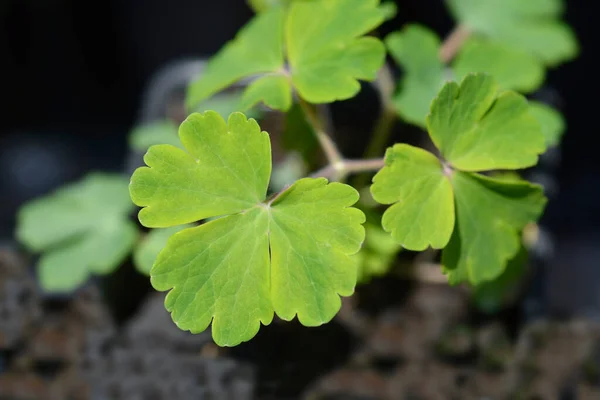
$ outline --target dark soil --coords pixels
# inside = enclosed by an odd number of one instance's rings
[[[46,299],[39,293],[32,274],[14,253],[2,251],[0,257],[0,400],[59,400],[248,399],[252,398],[271,399],[499,399],[600,399],[600,326],[588,321],[539,321],[522,324],[517,313],[510,311],[492,318],[483,316],[471,309],[466,290],[439,285],[414,283],[389,276],[360,287],[352,298],[345,299],[340,313],[332,323],[318,328],[305,328],[296,323],[274,322],[260,331],[255,339],[232,349],[218,349],[211,340],[209,332],[193,335],[179,330],[163,308],[163,294],[142,292],[136,310],[117,325],[114,318],[117,300],[104,301],[109,292],[91,284],[69,299]]]

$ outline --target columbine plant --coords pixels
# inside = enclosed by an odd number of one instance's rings
[[[129,187],[131,198],[141,209],[138,217],[143,226],[156,229],[135,247],[135,260],[140,270],[150,274],[152,284],[158,291],[169,291],[165,304],[179,328],[200,333],[212,323],[212,335],[218,345],[233,346],[250,339],[276,316],[287,321],[295,317],[307,327],[328,323],[340,309],[341,296],[351,296],[358,279],[368,281],[370,275],[384,273],[400,247],[411,250],[442,249],[441,266],[451,284],[467,283],[481,288],[502,280],[508,263],[522,253],[521,231],[542,215],[546,201],[541,187],[506,172],[534,166],[547,146],[557,144],[565,126],[559,113],[548,106],[528,101],[522,94],[532,93],[543,83],[546,66],[554,66],[575,56],[577,48],[572,32],[559,19],[562,7],[559,0],[448,0],[449,6],[459,25],[443,43],[427,28],[411,25],[389,35],[384,42],[369,34],[393,14],[394,8],[377,0],[251,1],[259,13],[210,62],[204,74],[189,86],[187,108],[194,111],[237,81],[253,78],[225,118],[216,112],[192,113],[179,127],[177,140],[172,123],[135,131],[131,142],[151,146],[144,157],[145,165],[134,172]],[[24,207],[20,217],[19,238],[35,250],[44,252],[40,266],[42,279],[49,287],[72,288],[91,273],[108,273],[133,248],[137,232],[124,220],[130,205],[100,201],[106,193],[96,194],[85,181],[78,192],[73,188]],[[326,157],[326,164],[310,175],[273,192],[268,189],[272,180],[271,139],[248,114],[258,103],[291,116],[301,112]],[[353,98],[360,90],[362,81],[373,81],[384,105],[363,159],[346,159],[333,141],[316,105]],[[384,151],[393,120],[398,116],[426,130],[435,148],[433,153],[401,142]],[[51,232],[31,228],[51,215],[68,228],[50,241]],[[384,65],[386,48],[405,72],[396,91],[390,69]],[[61,280],[71,262],[79,267],[77,278]],[[357,175],[353,186],[344,183],[350,175]],[[371,187],[363,178],[375,172]]]

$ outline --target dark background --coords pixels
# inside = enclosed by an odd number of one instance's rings
[[[85,2],[73,0],[0,0],[0,95],[3,99],[0,114],[0,239],[11,240],[16,209],[23,201],[47,192],[58,185],[78,178],[91,169],[118,171],[123,169],[127,151],[127,133],[138,117],[143,91],[152,75],[171,61],[214,54],[253,15],[243,0],[107,0],[100,2]],[[548,207],[544,223],[557,238],[560,263],[570,265],[575,258],[595,271],[600,250],[594,243],[600,243],[600,160],[595,145],[599,129],[595,119],[598,114],[598,73],[594,57],[597,46],[596,17],[587,0],[568,0],[566,20],[573,26],[580,40],[582,51],[577,60],[549,73],[545,95],[557,101],[565,113],[569,127],[562,146],[562,161],[555,175],[561,190]],[[451,30],[453,23],[441,0],[398,0],[398,18],[383,25],[382,34],[397,29],[407,22],[419,22],[434,29],[443,36]],[[589,275],[583,275],[583,281],[590,280]],[[564,280],[559,273],[555,279]]]

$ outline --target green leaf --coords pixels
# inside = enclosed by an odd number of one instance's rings
[[[292,104],[291,85],[287,77],[280,75],[266,75],[256,80],[250,84],[245,92],[241,103],[238,109],[246,110],[262,101],[270,108],[280,110],[288,110]],[[231,112],[236,111],[231,109]]]
[[[451,10],[457,20],[473,32],[487,36],[503,42],[510,46],[524,50],[534,55],[548,65],[555,65],[561,62],[571,59],[577,55],[578,45],[575,36],[569,27],[559,20],[563,10],[563,0],[447,0]]]
[[[470,38],[463,46],[452,65],[457,80],[461,80],[470,73],[482,72],[492,75],[501,88],[515,90],[526,93],[536,90],[543,83],[545,76],[544,66],[534,57],[527,52],[509,47],[504,44],[479,38]]]
[[[381,204],[394,204],[385,211],[382,221],[383,228],[387,231],[405,248],[412,250],[423,250],[429,246],[439,249],[444,247],[448,243],[454,227],[454,206],[452,186],[439,160],[432,154],[424,150],[404,144],[397,144],[387,150],[385,160],[386,166],[375,175],[371,191],[374,199]]]
[[[245,113],[248,117],[259,118],[263,115],[261,111],[258,107],[253,107],[254,105],[244,100],[245,93],[243,88],[232,88],[229,90],[220,92],[213,96],[201,102],[194,108],[194,112],[214,111],[220,114],[222,117],[227,118],[232,113],[237,111],[242,108],[246,109]],[[177,137],[177,128],[175,125],[175,137]],[[157,144],[164,144],[162,143],[154,143]]]
[[[492,314],[496,313],[513,301],[521,284],[523,283],[523,279],[527,270],[528,253],[523,245],[514,257],[509,261],[504,272],[498,277],[491,281],[485,282],[475,287],[472,294],[472,298],[477,308],[485,313]]]
[[[444,158],[443,162],[424,150],[404,144],[397,145],[387,150],[385,167],[375,176],[371,191],[375,200],[383,204],[393,204],[384,213],[382,224],[402,246],[412,250],[422,250],[429,246],[444,249],[442,259],[443,268],[452,284],[468,281],[476,285],[495,278],[502,273],[508,260],[513,257],[519,247],[519,231],[528,223],[537,219],[543,211],[546,200],[540,187],[516,178],[494,179],[470,172],[498,169],[516,169],[533,165],[544,148],[544,140],[539,123],[530,115],[527,100],[513,92],[498,93],[495,81],[487,74],[470,74],[460,86],[453,82],[446,84],[432,104],[431,112],[427,119],[430,136]]]
[[[389,12],[388,7],[379,7],[379,0],[323,0],[319,1],[294,1],[287,7],[272,7],[256,16],[247,26],[210,61],[206,72],[189,87],[187,105],[191,107],[241,79],[256,75],[268,74],[251,83],[242,101],[242,109],[261,101],[274,108],[286,111],[290,108],[292,84],[302,98],[312,103],[324,103],[351,98],[360,90],[359,80],[373,80],[384,61],[385,48],[377,38],[363,36],[381,24]],[[289,71],[284,61],[289,60]]]
[[[134,265],[139,272],[145,275],[149,275],[152,267],[159,253],[166,245],[168,239],[174,234],[186,228],[190,227],[190,225],[181,225],[168,228],[158,229],[151,230],[137,246],[134,250],[133,257]]]
[[[286,25],[286,46],[294,84],[301,96],[311,103],[326,103],[351,98],[359,92],[360,86],[358,80],[374,80],[378,70],[384,62],[385,48],[378,39],[371,37],[361,37],[381,24],[385,18],[385,11],[378,6],[380,0],[328,0],[313,2],[294,2],[291,6]]]
[[[151,269],[151,282],[158,291],[170,290],[165,304],[180,329],[201,332],[212,322],[213,338],[218,345],[232,346],[251,339],[257,332],[261,323],[270,324],[274,313],[287,321],[297,315],[300,322],[307,326],[316,326],[330,321],[341,306],[340,296],[352,295],[356,281],[356,265],[351,255],[358,251],[364,238],[364,213],[351,207],[358,199],[358,193],[350,186],[338,183],[327,184],[327,180],[306,178],[298,181],[269,200],[265,199],[271,167],[269,139],[254,120],[247,120],[242,113],[232,113],[227,124],[217,113],[208,112],[203,115],[191,115],[181,126],[179,133],[186,151],[169,146],[153,146],[146,156],[147,167],[140,168],[133,174],[130,186],[131,196],[136,204],[144,207],[140,212],[140,221],[147,226],[171,226],[215,216],[223,216],[197,227],[185,229],[172,236]]]
[[[520,232],[527,223],[537,220],[543,211],[546,201],[542,187],[525,181],[504,181],[472,173],[456,171],[451,179],[455,192],[457,223],[450,242],[443,252],[442,257],[443,271],[447,274],[450,283],[455,284],[469,280],[474,286],[494,279],[502,274],[508,261],[515,256],[520,247]]]
[[[239,31],[235,39],[231,41],[212,58],[202,76],[191,84],[188,89],[186,103],[189,109],[195,109],[197,104],[240,80],[257,74],[274,72],[280,70],[284,66],[283,43],[283,29],[285,13],[282,7],[274,7],[257,15],[243,28]]]
[[[156,228],[173,226],[201,220],[208,217],[232,214],[252,207],[265,198],[271,171],[270,144],[268,134],[261,131],[255,120],[249,120],[241,113],[231,114],[228,125],[218,113],[209,111],[204,114],[191,114],[180,127],[179,136],[183,145],[187,151],[168,145],[158,145],[150,148],[144,158],[147,167],[138,169],[133,176],[130,191],[133,202],[143,207],[139,214],[140,221],[144,226]]]
[[[548,147],[558,145],[563,134],[566,128],[566,125],[563,116],[555,109],[543,103],[535,101],[529,101],[530,108],[530,112],[539,122]]]
[[[538,123],[530,113],[527,100],[516,92],[506,91],[498,94],[498,86],[491,76],[484,74],[469,74],[460,85],[453,82],[446,84],[432,104],[431,112],[427,118],[427,123],[430,136],[444,157],[453,167],[466,171],[477,171],[499,169],[516,169],[528,167],[537,164],[538,155],[545,151],[545,141]]]
[[[372,213],[366,212],[367,220],[365,224],[365,241],[359,253],[356,255],[358,267],[358,282],[362,283],[366,283],[374,277],[383,276],[388,272],[394,261],[397,254],[401,249],[401,245],[390,235],[381,228],[381,218],[373,218]]]
[[[385,42],[390,53],[397,63],[403,67],[404,73],[398,92],[394,98],[394,103],[399,114],[406,121],[425,128],[425,118],[428,113],[432,101],[445,81],[445,67],[439,58],[440,40],[434,32],[422,26],[413,24],[405,26],[402,31],[392,33],[386,37]]]
[[[131,148],[136,151],[146,151],[151,146],[157,144],[170,144],[176,146],[180,146],[177,134],[177,125],[173,122],[169,120],[161,120],[135,127],[129,135],[129,143]]]
[[[86,281],[91,274],[107,274],[113,271],[129,253],[134,244],[138,234],[136,225],[127,218],[133,207],[127,195],[128,179],[117,175],[91,174],[81,181],[67,186],[45,197],[31,201],[20,209],[17,218],[17,228],[16,235],[19,241],[32,251],[42,253],[39,262],[39,275],[42,287],[48,291],[63,292],[72,290]]]

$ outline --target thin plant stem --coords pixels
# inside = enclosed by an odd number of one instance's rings
[[[388,64],[384,64],[378,75],[375,85],[378,91],[381,105],[381,110],[370,135],[370,140],[364,153],[363,158],[381,157],[387,144],[397,117],[392,101],[395,84],[393,74]],[[352,183],[354,187],[361,187],[367,185],[370,174],[366,173],[361,173],[356,176]]]
[[[371,139],[363,156],[365,158],[377,157],[381,156],[392,130],[396,118],[396,114],[392,102],[392,98],[395,84],[392,72],[388,65],[384,64],[378,75],[376,83],[380,98],[381,110],[370,137]]]
[[[324,128],[323,123],[319,117],[315,108],[303,99],[299,97],[299,103],[304,113],[307,120],[312,127],[323,151],[328,160],[328,164],[334,166],[342,161],[343,158],[336,145],[329,135],[326,132]]]
[[[383,157],[378,159],[343,160],[335,164],[329,165],[310,175],[312,177],[338,178],[347,176],[348,174],[371,171],[376,171],[384,167],[384,161]]]
[[[439,58],[444,64],[448,64],[456,55],[463,45],[466,40],[470,37],[471,33],[467,27],[463,25],[457,25],[453,30],[447,37],[443,42],[439,52]]]

